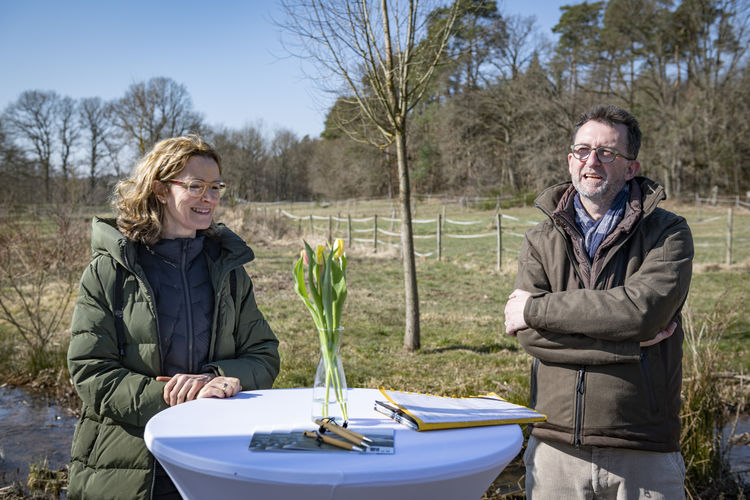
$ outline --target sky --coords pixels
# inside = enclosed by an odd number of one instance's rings
[[[194,110],[202,114],[209,125],[238,128],[251,124],[267,132],[286,129],[302,136],[318,137],[324,128],[325,116],[334,99],[320,90],[306,75],[314,73],[308,62],[288,56],[281,45],[282,33],[274,21],[282,19],[278,0],[220,0],[213,2],[189,0],[0,0],[0,112],[27,90],[50,90],[75,99],[98,96],[107,101],[123,96],[131,84],[159,76],[167,77],[185,86],[193,101]],[[540,30],[548,35],[559,18],[561,5],[574,4],[579,0],[499,0],[501,13],[536,17]]]

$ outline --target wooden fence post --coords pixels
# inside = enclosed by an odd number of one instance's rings
[[[347,231],[348,247],[350,247],[351,249],[352,243],[352,230],[351,215],[349,212],[347,215]]]
[[[328,231],[327,238],[329,245],[332,244],[332,215],[329,214],[328,221]]]
[[[314,234],[314,227],[313,218],[313,214],[311,213],[309,217],[310,225],[310,233],[312,237]]]
[[[502,216],[500,213],[496,213],[497,237],[497,262],[496,267],[497,271],[501,271],[502,255],[502,237],[501,220]]]
[[[393,228],[396,223],[396,212],[393,208],[393,206],[391,206],[391,224],[388,229],[391,233],[393,232]],[[393,243],[393,236],[388,236],[388,243]]]
[[[374,217],[374,224],[373,228],[374,240],[374,253],[377,253],[378,224],[377,219],[377,214],[375,214]]]
[[[700,221],[701,219],[701,200],[699,195],[696,191],[695,195],[697,212],[697,220]]]
[[[436,236],[437,242],[437,260],[440,261],[441,259],[441,221],[442,223],[441,215],[439,212],[437,215],[437,223],[436,227],[437,231],[436,233],[437,237]]]
[[[728,217],[727,240],[726,266],[731,266],[732,262],[732,236],[733,226],[733,209],[730,207],[728,210]]]

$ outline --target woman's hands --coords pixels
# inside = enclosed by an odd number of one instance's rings
[[[192,400],[200,398],[216,397],[221,398],[231,397],[237,394],[241,389],[239,379],[232,377],[215,376],[211,374],[177,374],[171,377],[165,376],[156,377],[157,381],[166,382],[163,393],[164,400],[168,405],[172,406]]]

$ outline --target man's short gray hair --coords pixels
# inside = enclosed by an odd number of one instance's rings
[[[606,124],[612,126],[619,124],[625,125],[627,129],[627,152],[633,159],[637,158],[641,143],[642,136],[637,119],[627,111],[617,106],[611,105],[598,105],[587,112],[581,115],[575,126],[573,138],[574,142],[578,131],[582,125],[590,121],[594,121]]]

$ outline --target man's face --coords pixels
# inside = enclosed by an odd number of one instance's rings
[[[599,160],[598,155],[592,152],[584,162],[576,158],[570,152],[568,155],[568,164],[572,182],[575,188],[580,195],[585,206],[589,205],[605,211],[610,207],[615,198],[627,181],[631,180],[637,173],[640,167],[639,162],[618,156],[610,163],[603,164]],[[627,129],[625,125],[619,124],[612,126],[595,121],[588,121],[580,127],[576,135],[574,144],[585,144],[592,148],[605,147],[615,149],[626,154],[627,150]]]

